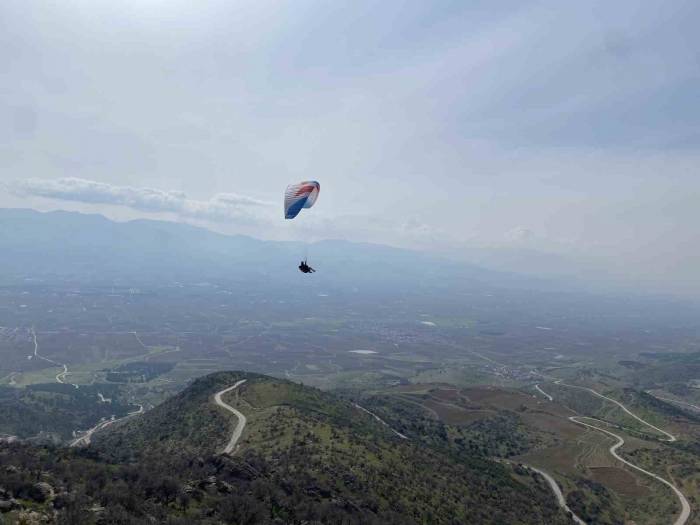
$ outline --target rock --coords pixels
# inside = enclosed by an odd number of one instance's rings
[[[245,480],[250,480],[255,478],[258,474],[256,470],[250,465],[238,459],[225,456],[221,456],[215,459],[215,465],[219,471],[224,471],[229,476]]]
[[[332,494],[326,489],[315,485],[311,485],[305,488],[305,492],[310,496],[318,498],[327,498]]]
[[[230,494],[231,493],[235,492],[235,488],[234,486],[224,481],[218,481],[217,484],[217,488],[220,493]]]
[[[210,476],[210,477],[203,479],[198,482],[198,488],[203,489],[209,488],[208,487],[216,484],[217,480],[215,476]]]
[[[39,482],[34,484],[29,492],[29,497],[33,500],[37,502],[42,503],[53,500],[55,496],[54,489],[49,483],[45,482]]]
[[[198,484],[198,489],[206,491],[210,493],[216,491],[217,479],[214,475],[209,477],[202,480]]]
[[[349,472],[343,475],[343,484],[347,487],[355,488],[357,484],[357,477],[353,474]]]
[[[41,525],[49,522],[49,517],[46,516],[34,511],[23,511],[19,513],[19,518],[18,522],[27,525]]]
[[[9,512],[16,509],[20,508],[21,506],[13,497],[12,498],[0,500],[0,512],[3,513]]]
[[[64,492],[59,492],[55,497],[53,501],[53,505],[54,509],[60,510],[66,507],[75,502],[75,497],[72,493]]]

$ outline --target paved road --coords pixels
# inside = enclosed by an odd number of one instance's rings
[[[617,450],[624,445],[625,441],[622,437],[610,431],[582,421],[580,419],[586,419],[605,424],[605,422],[586,416],[572,416],[568,418],[573,422],[606,434],[617,439],[616,443],[610,447],[609,451],[613,457],[632,468],[649,476],[669,487],[677,496],[681,504],[681,512],[677,519],[673,522],[673,525],[683,525],[688,521],[690,514],[690,506],[688,501],[681,491],[674,485],[665,479],[634,464],[626,460],[617,454]],[[617,401],[601,394],[590,388],[573,385],[566,385],[559,380],[554,383],[564,386],[586,390],[598,396],[614,403],[624,410],[628,414],[643,423],[669,437],[666,441],[671,442],[676,441],[675,437],[667,432],[645,421],[637,416]],[[545,392],[538,388],[543,394],[547,396]]]
[[[101,421],[96,425],[87,431],[81,436],[73,440],[69,445],[71,447],[76,447],[82,445],[89,445],[93,434],[101,430],[118,422],[125,420],[129,418],[144,413],[144,406],[139,404],[139,410],[129,413],[125,416],[117,419],[113,416],[108,420]]]
[[[34,327],[32,327],[31,331],[33,338],[34,347],[34,352],[33,356],[37,358],[37,359],[41,359],[54,365],[58,367],[62,367],[64,370],[58,373],[55,378],[58,383],[65,384],[64,380],[69,373],[67,365],[59,363],[53,360],[39,354],[38,351],[38,342],[36,332]],[[70,383],[78,390],[79,385]]]
[[[556,497],[559,506],[569,513],[574,521],[579,525],[587,525],[586,522],[576,515],[568,506],[561,490],[556,481],[547,473],[537,468],[528,465],[527,467],[543,476],[550,486]]]
[[[65,378],[68,373],[68,369],[66,364],[63,364],[63,371],[56,375],[56,380],[57,382],[62,384],[64,383],[63,379],[65,379]]]
[[[225,454],[231,454],[236,447],[237,443],[241,436],[247,422],[245,415],[233,407],[229,405],[222,400],[223,395],[237,388],[247,380],[244,379],[237,382],[232,386],[225,389],[215,394],[214,399],[215,403],[237,416],[238,420],[228,444],[224,449],[222,453]]]
[[[576,388],[588,391],[596,396],[606,400],[615,404],[619,407],[626,413],[638,421],[668,437],[663,441],[673,442],[677,441],[677,438],[668,432],[661,429],[644,420],[629,410],[618,401],[602,394],[590,388],[574,385],[565,384],[559,380],[554,382],[556,384],[572,388]]]
[[[566,503],[565,499],[557,483],[550,475],[543,471],[532,466],[526,465],[526,467],[538,473],[543,476],[550,486],[555,495],[557,501],[560,507],[570,514],[573,520],[579,525],[588,525],[570,509]],[[360,405],[355,403],[354,406],[370,415],[382,424],[386,426],[400,438],[408,440],[409,438],[394,429],[378,416]],[[537,389],[551,401],[552,397],[547,394],[536,386]]]
[[[33,338],[34,347],[34,352],[33,356],[36,358],[41,359],[61,368],[62,364],[52,360],[39,354],[38,353],[38,341],[35,329],[33,326],[31,330]]]
[[[546,397],[547,397],[549,401],[553,401],[553,397],[545,392],[540,388],[539,384],[536,384],[535,387],[536,391],[537,390]]]
[[[681,504],[681,512],[677,519],[673,522],[673,525],[683,525],[688,521],[690,514],[690,506],[688,501],[679,489],[671,483],[663,478],[636,465],[626,460],[617,454],[617,450],[624,445],[625,441],[622,437],[610,431],[580,420],[585,419],[595,421],[604,424],[604,422],[593,418],[582,416],[572,416],[568,418],[574,422],[606,434],[617,439],[616,443],[610,447],[609,452],[617,459],[630,467],[651,477],[669,487],[677,496]]]

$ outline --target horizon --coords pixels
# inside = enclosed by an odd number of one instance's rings
[[[700,151],[700,78],[695,51],[700,41],[694,26],[700,7],[685,0],[564,5],[554,1],[515,3],[390,2],[378,6],[364,2],[328,6],[315,0],[280,3],[273,7],[247,1],[233,5],[218,0],[196,5],[128,2],[121,10],[102,2],[47,6],[38,2],[4,3],[0,9],[7,30],[1,38],[5,92],[0,107],[5,124],[0,130],[0,206],[97,212],[115,220],[144,217],[191,223],[221,232],[274,240],[335,238],[407,247],[508,271],[605,282],[634,282],[641,290],[700,294],[700,244],[697,239]],[[321,181],[322,191],[314,212],[291,226],[280,219],[284,186],[307,178]]]
[[[142,217],[115,219],[98,212],[92,212],[57,209],[42,211],[31,208],[0,208],[0,212],[26,212],[40,215],[63,214],[69,216],[96,218],[115,224],[137,224],[141,222],[179,227],[183,226],[192,231],[218,235],[224,239],[242,238],[260,243],[282,243],[280,245],[323,246],[327,243],[370,248],[385,248],[418,257],[427,257],[431,260],[473,269],[495,278],[499,276],[505,279],[500,285],[505,291],[514,285],[516,289],[525,286],[535,291],[549,291],[615,298],[636,298],[640,300],[656,300],[676,302],[685,300],[689,304],[700,305],[700,297],[693,293],[671,293],[667,290],[639,290],[633,281],[592,281],[582,278],[566,278],[556,275],[537,275],[491,267],[487,264],[480,264],[442,253],[431,254],[409,247],[393,245],[387,243],[331,238],[310,241],[300,240],[289,240],[281,241],[266,239],[247,234],[220,232],[202,225],[162,218]],[[382,258],[380,253],[373,263],[378,267],[391,266],[391,262]],[[333,276],[324,274],[324,283],[328,277],[333,280]],[[151,285],[155,286],[158,282],[152,281]],[[90,248],[85,243],[82,248]],[[493,279],[490,284],[498,284]]]

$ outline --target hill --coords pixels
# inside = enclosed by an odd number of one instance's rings
[[[48,383],[31,385],[22,388],[0,387],[0,434],[16,436],[20,438],[38,438],[54,440],[58,442],[71,440],[76,429],[87,430],[103,418],[122,417],[136,408],[125,401],[118,386],[107,384],[84,385],[78,389],[69,384]],[[100,395],[105,396],[106,402],[100,401]]]
[[[238,505],[258,511],[254,523],[300,523],[305,521],[325,523],[567,523],[546,487],[526,473],[516,474],[512,468],[479,456],[454,456],[441,449],[401,438],[350,402],[317,389],[256,374],[234,372],[213,374],[196,380],[187,389],[144,415],[94,439],[94,448],[103,457],[120,464],[142,465],[159,459],[163,473],[168,465],[178,464],[175,476],[179,486],[200,487],[209,483],[246,500]],[[234,417],[211,402],[215,393],[243,379],[247,381],[223,400],[245,413],[248,422],[234,457],[216,455],[229,439]],[[192,520],[200,506],[216,506],[207,490],[193,489],[190,494],[199,502],[186,511]]]

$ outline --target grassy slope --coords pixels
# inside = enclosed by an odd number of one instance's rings
[[[352,516],[365,516],[365,522],[377,518],[408,523],[566,523],[546,487],[539,486],[528,477],[517,477],[509,467],[477,456],[453,455],[445,450],[399,439],[368,415],[356,409],[351,403],[319,390],[254,374],[234,373],[217,373],[195,381],[188,389],[147,414],[98,439],[97,447],[119,457],[176,453],[194,455],[211,453],[220,449],[229,437],[232,417],[211,403],[213,394],[243,377],[249,379],[237,392],[229,394],[225,401],[239,408],[249,419],[242,439],[239,460],[255,466],[261,477],[284,489],[289,497],[310,500],[317,509],[327,505],[339,505]],[[293,508],[287,503],[274,511],[285,520],[298,516],[298,506]]]

